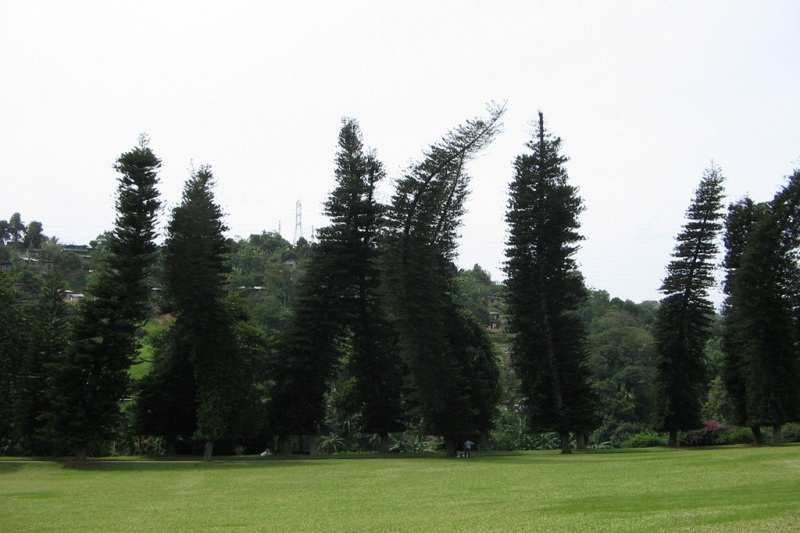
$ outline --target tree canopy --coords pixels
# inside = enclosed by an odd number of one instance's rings
[[[536,137],[527,143],[530,152],[517,157],[514,164],[515,175],[510,187],[510,196],[506,218],[509,225],[509,237],[507,243],[506,281],[511,331],[515,334],[512,351],[512,361],[521,381],[531,425],[536,429],[559,432],[562,453],[570,453],[570,431],[585,432],[595,423],[592,407],[593,399],[584,364],[587,355],[585,327],[579,312],[588,294],[574,259],[580,240],[578,216],[584,208],[576,188],[568,183],[568,176],[564,164],[568,160],[560,154],[561,140],[550,135],[545,128],[543,114],[539,113]]]
[[[658,308],[654,330],[657,365],[656,383],[658,396],[655,426],[670,433],[669,445],[677,446],[677,431],[700,427],[700,399],[705,377],[704,356],[705,345],[710,335],[711,316],[714,310],[713,305],[708,298],[708,291],[714,284],[714,261],[718,250],[716,239],[721,229],[723,188],[724,178],[720,170],[712,166],[706,170],[686,214],[687,221],[677,238],[673,259],[667,267],[667,275],[660,289],[665,295]]]

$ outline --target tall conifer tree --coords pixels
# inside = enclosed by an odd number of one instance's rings
[[[21,296],[14,286],[10,277],[4,269],[0,269],[0,369],[0,438],[0,453],[7,456],[18,452],[18,434],[19,428],[14,426],[16,421],[15,412],[19,406],[19,393],[23,372],[23,358],[18,355],[27,351],[27,337],[26,332],[30,330],[30,321],[23,309]]]
[[[51,403],[53,411],[48,418],[48,427],[51,435],[62,445],[75,451],[78,458],[85,458],[89,446],[112,437],[119,418],[119,403],[128,393],[128,371],[137,353],[138,344],[135,334],[150,314],[148,277],[156,256],[156,218],[159,207],[157,173],[161,163],[148,146],[148,138],[142,134],[138,146],[120,156],[114,167],[119,174],[116,203],[117,216],[114,230],[109,234],[105,261],[89,288],[89,296],[80,306],[77,322],[72,332],[70,345],[66,352],[51,365]]]
[[[738,425],[746,425],[749,420],[747,408],[746,381],[748,373],[745,356],[745,352],[752,339],[748,328],[751,323],[740,300],[742,296],[738,275],[744,253],[752,237],[752,231],[757,222],[765,217],[769,208],[767,204],[757,204],[748,197],[730,205],[726,216],[724,242],[726,249],[726,255],[723,265],[726,270],[726,276],[723,288],[726,297],[723,307],[723,328],[722,349],[724,356],[723,378],[733,409],[733,417],[732,422]],[[760,426],[751,426],[756,444],[763,442]]]
[[[179,357],[186,355],[192,367],[196,390],[197,422],[196,437],[205,441],[204,460],[211,460],[214,442],[220,438],[236,436],[240,432],[243,403],[249,390],[235,336],[233,319],[224,303],[228,270],[225,259],[229,248],[223,233],[226,229],[221,208],[215,201],[213,193],[214,179],[210,167],[202,166],[191,174],[184,187],[181,204],[173,210],[164,247],[164,279],[168,297],[173,302],[176,316],[172,340],[177,343],[173,353]],[[184,362],[176,361],[175,368],[187,368]]]
[[[714,261],[718,250],[716,239],[721,229],[723,188],[724,178],[719,168],[713,166],[706,170],[686,215],[688,220],[678,238],[672,260],[667,268],[667,275],[660,289],[665,295],[657,310],[654,332],[657,366],[656,382],[657,402],[655,426],[669,432],[668,446],[677,446],[677,431],[700,427],[700,398],[705,379],[704,350],[710,335],[711,316],[714,309],[707,292],[714,284]]]
[[[325,204],[325,213],[332,223],[319,231],[319,244],[315,249],[303,280],[294,315],[278,365],[277,385],[273,402],[273,419],[283,432],[294,434],[315,434],[324,416],[327,385],[339,366],[356,380],[352,400],[355,410],[361,415],[365,430],[380,434],[384,448],[388,446],[388,433],[402,429],[401,376],[397,358],[393,354],[393,340],[380,294],[380,274],[378,268],[378,239],[384,224],[384,207],[376,200],[376,188],[386,174],[373,152],[364,151],[361,133],[356,120],[345,119],[339,135],[339,150],[336,157],[336,186]]]
[[[49,389],[48,369],[51,364],[63,357],[67,344],[69,330],[70,306],[64,300],[66,295],[64,282],[56,273],[51,273],[45,278],[40,296],[34,308],[30,323],[29,338],[24,354],[20,379],[17,390],[16,425],[25,453],[37,455],[62,452],[48,440],[44,422],[51,412],[51,408],[47,393]]]
[[[769,204],[763,205],[743,244],[738,247],[729,247],[729,256],[738,257],[738,262],[729,263],[726,309],[726,354],[729,364],[728,387],[742,422],[754,428],[764,425],[773,427],[773,444],[781,444],[781,427],[784,423],[800,420],[800,356],[798,328],[798,305],[800,273],[797,260],[800,237],[798,230],[800,215],[800,171],[797,171]]]
[[[584,362],[587,356],[586,333],[579,312],[588,295],[574,259],[580,239],[578,217],[584,208],[576,188],[568,183],[568,176],[564,164],[568,159],[559,153],[562,140],[551,136],[544,126],[543,114],[539,113],[536,135],[527,145],[531,152],[518,156],[514,164],[516,173],[510,187],[510,199],[506,219],[509,225],[506,271],[507,300],[510,317],[510,330],[515,334],[512,352],[512,362],[521,381],[531,425],[535,430],[559,432],[562,453],[570,453],[570,432],[583,432],[589,430],[594,420],[592,395]]]

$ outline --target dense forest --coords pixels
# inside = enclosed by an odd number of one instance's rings
[[[770,202],[757,203],[747,197],[723,206],[724,176],[718,167],[707,168],[689,205],[662,287],[662,301],[631,302],[586,286],[573,257],[580,241],[581,197],[569,181],[559,139],[546,130],[542,113],[525,151],[515,161],[509,189],[506,279],[498,283],[482,267],[456,268],[458,231],[469,190],[468,163],[500,133],[503,108],[490,106],[487,116],[469,120],[449,131],[396,179],[390,203],[380,204],[376,190],[387,176],[376,151],[365,147],[358,121],[343,118],[334,165],[335,184],[323,209],[330,223],[310,239],[292,243],[272,231],[231,240],[214,193],[215,177],[209,165],[193,169],[185,182],[181,202],[168,213],[165,239],[157,246],[159,160],[145,135],[117,160],[116,225],[86,245],[63,244],[36,220],[25,223],[19,212],[0,223],[0,455],[204,454],[302,453],[443,451],[454,457],[467,439],[486,449],[561,449],[665,445],[674,446],[800,440],[800,283],[799,256],[800,171],[795,171]],[[708,299],[708,289],[721,282],[727,299],[718,311]]]

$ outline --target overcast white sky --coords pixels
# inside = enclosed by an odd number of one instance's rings
[[[504,215],[512,162],[530,136],[530,122],[542,109],[549,129],[562,138],[571,181],[579,186],[587,208],[581,222],[586,240],[577,258],[590,286],[633,301],[659,298],[658,289],[694,189],[712,160],[724,170],[729,201],[748,193],[756,200],[769,200],[800,161],[800,1],[393,1],[40,1],[4,0],[0,8],[0,219],[20,211],[24,222],[38,220],[64,243],[85,243],[113,226],[116,176],[111,164],[145,132],[163,163],[161,191],[166,206],[175,206],[190,165],[211,164],[218,182],[217,199],[225,209],[231,237],[280,229],[287,240],[294,238],[296,201],[302,200],[304,236],[325,224],[320,206],[333,186],[333,162],[341,116],[355,117],[361,124],[366,145],[375,148],[393,179],[429,145],[457,123],[481,114],[487,101],[507,101],[504,133],[471,167],[473,195],[468,199],[459,263],[463,268],[478,263],[500,279],[506,233]]]

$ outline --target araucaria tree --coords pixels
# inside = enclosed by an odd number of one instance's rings
[[[214,179],[210,167],[202,166],[191,174],[184,186],[181,204],[173,209],[164,247],[164,281],[168,300],[173,304],[176,318],[170,340],[177,344],[170,350],[171,356],[188,359],[188,361],[174,361],[171,366],[185,377],[179,380],[188,386],[192,384],[185,371],[189,366],[193,369],[193,383],[196,388],[196,438],[205,441],[204,460],[211,460],[214,441],[224,437],[235,437],[240,430],[244,399],[249,388],[236,339],[233,319],[225,304],[225,291],[228,269],[226,264],[227,244],[223,234],[226,229],[221,208],[215,202],[213,194]]]
[[[752,321],[741,298],[748,293],[740,282],[739,271],[744,253],[753,235],[753,227],[766,216],[769,206],[765,203],[758,204],[749,198],[745,198],[729,206],[725,222],[724,242],[726,250],[723,266],[726,272],[723,290],[726,296],[723,306],[723,324],[722,351],[724,355],[723,377],[726,389],[732,405],[732,422],[738,425],[746,425],[749,420],[747,406],[746,383],[748,372],[745,355],[747,348],[752,345],[751,330]],[[764,443],[759,425],[752,425],[752,429],[755,443]]]
[[[677,243],[660,291],[665,295],[658,308],[654,328],[657,373],[656,378],[657,403],[654,426],[669,433],[668,446],[677,447],[677,432],[701,426],[700,414],[702,389],[705,382],[704,348],[709,338],[713,306],[708,297],[708,291],[714,284],[714,261],[718,250],[716,239],[722,227],[722,203],[724,178],[719,168],[712,166],[706,170],[686,215],[688,221],[677,238]]]
[[[451,131],[425,152],[423,160],[411,166],[399,181],[388,214],[389,228],[383,260],[390,314],[398,334],[399,352],[408,370],[409,402],[414,416],[425,432],[444,437],[448,454],[454,455],[458,439],[486,435],[490,429],[498,393],[498,372],[496,362],[484,333],[472,317],[466,315],[457,303],[455,255],[457,234],[463,213],[469,178],[465,170],[465,165],[495,138],[503,108],[491,108],[488,117],[471,120]]]
[[[582,433],[590,429],[594,421],[593,400],[585,364],[587,354],[585,329],[579,311],[588,295],[574,259],[580,240],[578,216],[584,208],[576,187],[570,185],[564,164],[568,159],[559,153],[561,140],[551,136],[544,127],[543,114],[539,113],[536,135],[527,145],[531,152],[518,156],[514,163],[515,176],[510,186],[510,197],[506,220],[509,225],[506,270],[507,302],[510,319],[509,329],[514,333],[512,363],[521,383],[531,426],[538,431],[556,431],[560,436],[561,453],[571,453],[570,432]]]
[[[339,135],[339,150],[336,157],[336,186],[325,204],[325,213],[332,223],[319,231],[319,240],[308,265],[281,356],[276,367],[277,374],[272,409],[276,428],[287,434],[316,434],[325,413],[325,396],[331,379],[337,371],[353,381],[349,401],[353,414],[359,414],[364,431],[380,434],[383,451],[388,451],[388,433],[403,429],[401,395],[402,378],[399,361],[394,352],[394,336],[391,332],[380,292],[380,273],[378,269],[378,240],[384,226],[384,206],[377,201],[376,188],[385,175],[383,168],[373,152],[365,151],[359,126],[355,120],[345,119]]]
[[[781,427],[784,423],[800,420],[800,354],[798,330],[798,315],[800,291],[800,270],[796,261],[800,240],[798,221],[800,217],[800,170],[790,177],[789,182],[770,203],[757,205],[745,200],[731,207],[726,243],[729,247],[726,265],[728,269],[725,330],[726,384],[736,407],[737,422],[753,427],[756,439],[760,437],[759,427],[764,425],[773,427],[773,445],[781,443]]]
[[[128,371],[137,354],[136,332],[148,318],[150,289],[147,279],[156,256],[156,217],[160,205],[157,172],[161,163],[148,146],[148,138],[142,134],[138,146],[120,156],[114,167],[119,174],[116,203],[117,218],[107,243],[108,253],[104,264],[91,284],[88,297],[81,305],[78,318],[65,353],[51,364],[50,412],[47,417],[47,428],[50,434],[61,446],[73,450],[79,458],[85,458],[89,446],[99,443],[113,436],[119,417],[119,404],[128,392]]]
[[[52,361],[57,361],[63,357],[67,342],[69,331],[70,306],[64,301],[65,295],[64,283],[56,273],[51,273],[44,279],[40,296],[34,308],[30,323],[30,329],[26,330],[30,337],[22,361],[22,370],[18,384],[16,403],[16,423],[23,449],[32,454],[46,454],[52,451],[59,453],[59,448],[48,441],[44,422],[51,411],[48,396],[48,368]]]

